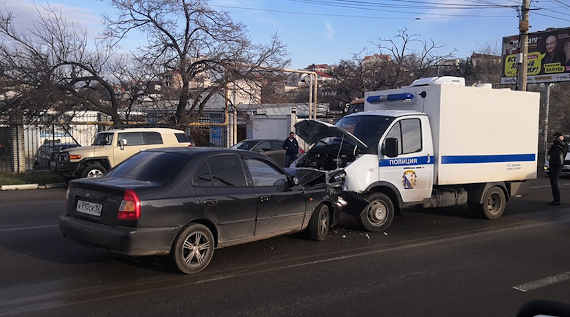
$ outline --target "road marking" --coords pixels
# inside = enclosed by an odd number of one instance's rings
[[[119,286],[92,287],[82,290],[55,291],[41,295],[31,296],[4,301],[0,300],[0,316],[12,315],[71,306],[146,294],[159,291],[164,291],[225,280],[279,271],[313,265],[342,261],[355,258],[442,244],[443,243],[455,242],[465,240],[472,240],[477,237],[520,230],[525,230],[561,224],[570,222],[570,217],[565,217],[556,221],[551,221],[526,224],[519,224],[494,230],[475,230],[455,236],[441,235],[425,239],[406,241],[402,244],[380,249],[373,247],[361,248],[359,252],[342,255],[343,251],[330,254],[316,254],[317,259],[310,260],[307,256],[298,263],[284,263],[273,267],[253,269],[249,266],[228,272],[221,272],[216,276],[193,279],[176,283],[181,280],[177,278],[156,281],[140,282],[136,283],[137,287]],[[68,298],[72,293],[75,298]],[[275,263],[267,263],[270,265]]]
[[[570,272],[563,273],[547,277],[537,280],[529,282],[519,285],[512,287],[516,290],[523,292],[534,290],[540,288],[570,280]]]
[[[528,187],[531,189],[537,189],[548,188],[551,186],[549,185],[543,185],[539,186],[534,186]]]
[[[54,228],[58,226],[58,225],[53,224],[55,225],[46,225],[30,226],[10,227],[5,228],[7,227],[1,228],[0,226],[0,232],[12,232],[16,231],[33,230],[41,229]]]
[[[549,188],[552,186],[548,185],[540,185],[536,186],[532,186],[528,187],[530,189],[538,189]],[[559,185],[561,186],[562,187],[570,186],[570,183],[564,183]]]

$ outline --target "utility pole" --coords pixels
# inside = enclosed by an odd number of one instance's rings
[[[522,58],[519,74],[518,83],[519,90],[526,91],[527,89],[528,58],[528,42],[529,20],[530,0],[522,0],[521,13],[521,18],[519,22],[520,41]]]

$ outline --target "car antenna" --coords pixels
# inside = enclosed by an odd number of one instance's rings
[[[341,141],[340,145],[336,160],[337,165],[337,169],[341,167],[340,166],[339,159],[342,148],[345,135],[343,133],[342,135]]]

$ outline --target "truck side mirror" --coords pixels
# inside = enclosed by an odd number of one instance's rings
[[[124,148],[127,144],[127,140],[125,139],[121,139],[119,142],[119,147],[120,145],[121,150],[124,150]]]
[[[387,138],[385,141],[384,145],[383,154],[387,156],[388,157],[397,157],[399,152],[399,148],[398,139],[394,138]]]

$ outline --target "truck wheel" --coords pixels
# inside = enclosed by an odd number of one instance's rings
[[[174,263],[180,272],[187,274],[190,274],[199,272],[206,268],[212,259],[214,252],[214,238],[209,228],[201,224],[194,223],[184,229],[179,235],[175,242],[171,251],[171,255]]]
[[[373,232],[378,232],[386,230],[391,224],[393,220],[395,211],[394,205],[391,199],[386,195],[382,193],[373,193],[367,196],[368,203],[362,211],[360,216],[363,227],[368,231]]]
[[[106,172],[106,170],[101,164],[97,162],[92,162],[94,163],[90,163],[86,164],[85,168],[82,170],[81,175],[82,178],[92,178],[99,177],[103,176]]]
[[[500,187],[494,186],[487,190],[483,197],[483,203],[478,205],[478,208],[484,217],[491,220],[501,217],[504,212],[506,205],[506,197],[503,191]]]
[[[307,232],[309,237],[314,240],[321,241],[327,237],[330,225],[330,215],[328,206],[323,204],[318,207],[313,213],[309,223]]]

